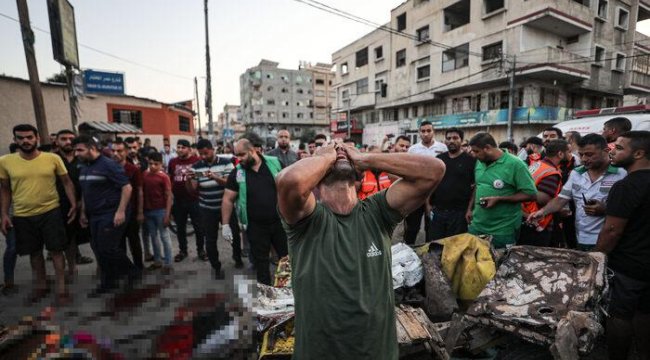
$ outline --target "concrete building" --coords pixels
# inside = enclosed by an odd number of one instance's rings
[[[120,127],[105,126],[104,124],[127,124],[135,126],[140,133],[134,134],[143,139],[150,138],[153,146],[159,149],[163,146],[163,138],[169,138],[173,145],[180,138],[193,142],[195,138],[192,105],[192,101],[185,101],[173,104],[164,103],[150,99],[127,95],[109,95],[89,94],[79,99],[78,124],[94,124],[82,127],[95,135],[100,135],[100,129],[114,131],[103,134],[107,136],[133,136],[133,133],[119,133]],[[5,76],[0,76],[0,135],[0,154],[8,153],[8,145],[13,142],[12,127],[21,123],[30,123],[35,125],[35,118],[29,82],[24,79]],[[56,83],[41,83],[49,133],[55,133],[62,129],[70,129],[72,125],[67,90],[64,84]]]
[[[509,78],[515,66],[513,101],[513,137],[517,142],[540,131],[547,126],[569,118],[574,110],[618,106],[623,105],[623,96],[631,94],[645,96],[650,93],[650,60],[642,54],[650,53],[650,38],[635,31],[637,22],[650,18],[650,2],[613,0],[408,0],[392,10],[390,22],[385,25],[390,31],[378,29],[335,52],[331,58],[336,70],[335,88],[337,92],[337,100],[333,111],[338,114],[338,128],[347,123],[346,115],[349,110],[358,133],[363,125],[363,143],[379,143],[386,133],[397,131],[415,136],[419,123],[425,120],[433,122],[436,128],[464,127],[468,137],[479,131],[489,131],[499,140],[505,140],[509,98]]]
[[[218,121],[216,129],[218,134],[217,138],[220,143],[225,139],[227,141],[231,141],[238,138],[246,132],[246,128],[241,120],[242,116],[240,105],[228,105],[226,104],[218,117]]]
[[[312,65],[302,62],[298,70],[279,69],[277,62],[263,60],[256,66],[248,69],[240,76],[241,108],[242,120],[248,130],[256,133],[267,140],[269,147],[274,144],[276,131],[285,128],[291,132],[293,137],[297,138],[310,133],[329,133],[331,106],[335,93],[331,91],[332,82],[334,75],[331,71],[331,66],[327,64]]]

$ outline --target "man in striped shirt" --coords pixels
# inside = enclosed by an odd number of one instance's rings
[[[217,157],[212,144],[208,139],[202,139],[196,144],[201,160],[192,166],[192,172],[186,184],[191,192],[198,189],[201,225],[206,237],[206,249],[209,260],[216,274],[220,274],[221,266],[217,246],[217,241],[219,233],[219,222],[221,218],[221,204],[228,175],[234,168],[233,162],[229,159]],[[241,257],[241,245],[236,217],[231,217],[230,226],[233,230],[233,259],[237,268],[243,268]]]

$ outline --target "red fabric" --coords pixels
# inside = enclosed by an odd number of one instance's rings
[[[160,171],[152,174],[150,171],[146,171],[143,175],[144,206],[144,210],[162,209],[166,208],[166,204],[165,189],[171,189],[171,183],[169,177],[164,172]]]
[[[127,161],[124,165],[125,174],[126,174],[132,187],[131,199],[130,200],[131,209],[134,214],[137,214],[138,206],[137,199],[138,201],[138,190],[142,185],[142,174],[137,166],[132,164]]]
[[[189,193],[185,184],[187,178],[187,174],[192,171],[192,165],[200,160],[200,158],[196,156],[190,156],[184,159],[177,157],[169,161],[168,170],[169,174],[172,180],[172,189],[175,199],[182,202],[186,201],[193,202],[198,201],[198,192]]]

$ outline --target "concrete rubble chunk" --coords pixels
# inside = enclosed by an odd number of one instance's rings
[[[505,256],[494,279],[488,284],[468,311],[465,317],[468,321],[496,328],[513,334],[525,340],[542,345],[554,345],[553,351],[558,359],[568,359],[577,353],[586,354],[592,350],[596,339],[604,331],[600,323],[603,316],[601,309],[606,298],[607,282],[605,270],[606,260],[604,253],[526,246],[514,246]]]

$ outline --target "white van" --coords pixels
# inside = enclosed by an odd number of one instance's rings
[[[603,130],[603,126],[605,122],[613,118],[622,117],[629,119],[632,124],[632,130],[650,130],[650,113],[613,113],[582,117],[574,120],[569,120],[561,122],[553,126],[561,129],[565,133],[569,131],[576,131],[583,135],[594,133],[601,134]]]

